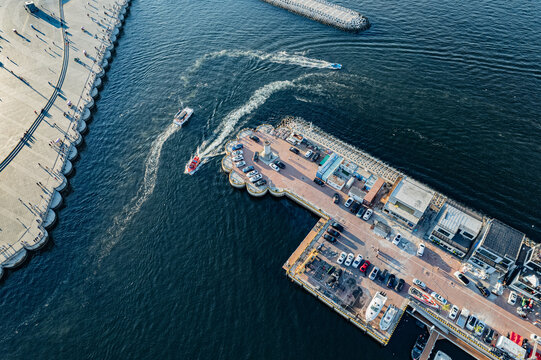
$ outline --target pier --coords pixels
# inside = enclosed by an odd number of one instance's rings
[[[345,31],[358,32],[368,29],[370,26],[368,19],[356,11],[322,0],[262,0],[268,3],[314,20],[324,24],[330,25]]]
[[[480,281],[464,259],[427,238],[438,219],[437,213],[452,205],[461,209],[472,218],[471,222],[482,227],[479,233],[480,238],[489,231],[493,221],[410,178],[405,174],[365,152],[345,143],[307,122],[290,117],[283,120],[278,127],[266,125],[240,131],[237,138],[227,143],[221,165],[228,176],[230,184],[239,189],[245,189],[253,196],[261,197],[268,193],[278,197],[287,197],[315,214],[319,219],[298,247],[284,263],[283,268],[288,278],[383,346],[389,342],[403,314],[407,312],[426,324],[433,331],[431,347],[439,338],[446,338],[478,359],[501,359],[501,350],[496,348],[496,338],[515,331],[525,338],[540,332],[534,321],[522,318],[515,313],[515,307],[507,303],[508,289],[500,296],[483,297],[473,284]],[[414,193],[422,197],[426,212],[413,228],[406,222],[385,211],[400,188],[407,186],[414,188]],[[343,205],[348,196],[357,196],[350,189],[376,184],[375,178],[383,179],[383,185],[370,205],[374,213],[368,221],[361,219]],[[486,331],[476,334],[459,325],[448,316],[452,305],[467,309],[482,321],[486,329],[493,329],[495,336],[486,339]],[[420,302],[407,293],[415,278],[426,283],[428,295],[433,291],[442,295],[448,303],[441,303],[436,310]],[[267,183],[255,185],[231,158],[232,146],[242,143],[245,166],[253,166]],[[365,320],[365,310],[377,292],[385,292],[387,300],[379,315],[372,321]],[[387,278],[371,280],[368,275],[374,266],[405,281],[403,289],[398,290],[388,285]],[[338,260],[342,252],[361,256],[370,262],[365,273]],[[387,308],[392,305],[399,310],[386,332],[380,328],[380,322]],[[334,221],[345,227],[333,243],[324,238]],[[468,287],[460,283],[455,276],[456,272],[467,273],[473,283]],[[278,171],[268,166],[277,159],[285,166]],[[418,245],[423,242],[426,247],[423,257],[417,255]],[[401,241],[398,246],[390,242],[396,234],[401,234]],[[315,177],[328,179],[320,185],[313,181]],[[315,152],[321,155],[316,162],[310,158]],[[338,205],[332,200],[337,194],[341,199]],[[259,152],[259,161],[253,161],[254,152]],[[270,145],[270,151],[263,151],[263,143]],[[346,181],[354,173],[353,180]],[[260,142],[252,140],[255,135]]]

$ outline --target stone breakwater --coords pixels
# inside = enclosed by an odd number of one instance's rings
[[[88,130],[93,108],[120,33],[132,0],[91,0],[87,2],[55,0],[45,0],[38,2],[36,11],[27,11],[21,2],[16,0],[7,0],[0,11],[0,115],[0,182],[0,277],[5,273],[4,269],[12,269],[21,265],[28,257],[29,252],[42,248],[49,238],[48,232],[57,222],[56,210],[62,205],[64,192],[69,188],[68,177],[73,173],[74,163],[78,156],[77,148],[83,141],[83,136]]]
[[[370,26],[368,19],[358,12],[339,5],[333,4],[324,0],[262,0],[268,3],[314,20],[324,24],[330,25],[345,31],[358,32],[368,29]]]

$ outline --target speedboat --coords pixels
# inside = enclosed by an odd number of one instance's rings
[[[191,160],[186,166],[185,169],[185,173],[188,174],[192,175],[196,172],[198,168],[201,163],[201,158],[198,156],[194,156]]]
[[[193,113],[193,109],[188,107],[178,111],[174,118],[173,123],[178,126],[182,126],[189,119]]]
[[[419,360],[423,352],[427,342],[427,338],[424,334],[420,334],[418,338],[413,348],[412,347],[411,356],[412,360]]]
[[[391,324],[392,324],[395,317],[398,312],[398,308],[392,305],[390,305],[385,312],[384,315],[381,320],[379,325],[381,329],[381,330],[386,331],[388,330]]]
[[[387,298],[386,294],[382,292],[378,292],[371,301],[366,310],[365,315],[366,321],[369,322],[375,319],[381,311],[384,305],[387,300]]]
[[[337,70],[342,68],[342,65],[337,63],[333,63],[328,66],[332,69],[333,69]]]
[[[435,309],[439,309],[439,306],[433,297],[429,294],[421,290],[411,286],[408,292],[410,296],[411,296],[422,303],[431,307]]]

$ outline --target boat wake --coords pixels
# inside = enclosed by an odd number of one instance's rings
[[[145,161],[145,171],[143,181],[136,194],[122,210],[113,220],[111,226],[105,231],[106,236],[100,244],[100,250],[98,259],[98,263],[109,254],[116,244],[120,241],[120,237],[127,227],[132,218],[138,213],[142,206],[147,200],[153,192],[156,184],[157,176],[159,167],[162,148],[165,142],[176,132],[181,128],[174,124],[170,124],[152,143],[148,154]]]

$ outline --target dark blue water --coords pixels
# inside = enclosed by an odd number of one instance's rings
[[[120,358],[227,359],[326,359],[331,358],[406,359],[419,329],[410,321],[404,321],[388,347],[382,348],[310,295],[288,282],[280,267],[318,219],[287,200],[255,199],[230,187],[215,156],[193,177],[182,174],[184,165],[196,150],[212,156],[243,127],[277,122],[285,115],[301,116],[335,135],[366,150],[450,196],[540,239],[541,217],[538,210],[541,155],[541,28],[538,18],[541,8],[538,2],[501,1],[341,1],[367,15],[373,25],[369,31],[358,35],[341,32],[255,0],[195,1],[134,1],[74,175],[69,195],[48,248],[34,256],[24,268],[10,274],[0,288],[1,320],[0,350],[4,359],[116,359]],[[188,126],[175,133],[170,127],[172,116],[181,106],[194,106],[195,114]],[[341,62],[345,68],[338,73],[322,68],[329,62]]]

